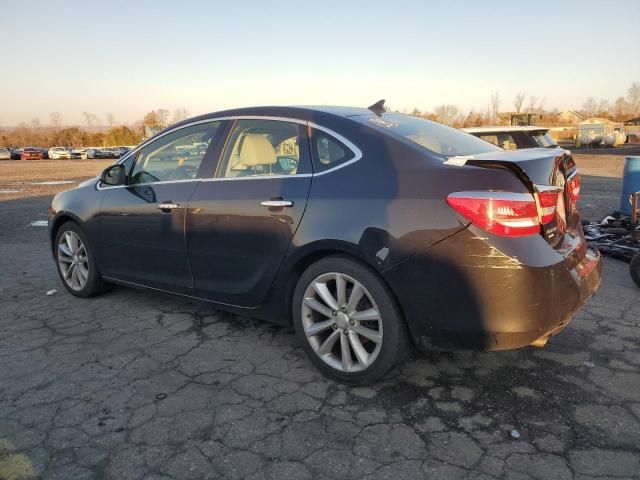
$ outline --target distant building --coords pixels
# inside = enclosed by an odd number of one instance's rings
[[[577,124],[585,120],[585,117],[578,112],[573,110],[566,110],[557,115],[557,122],[566,124],[573,125]]]

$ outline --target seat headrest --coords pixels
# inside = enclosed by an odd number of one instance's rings
[[[239,163],[248,167],[260,165],[270,165],[278,163],[275,150],[269,141],[265,136],[258,134],[249,134],[244,137],[240,153]]]

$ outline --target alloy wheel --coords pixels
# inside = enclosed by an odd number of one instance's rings
[[[82,290],[86,286],[89,276],[89,263],[86,248],[79,236],[74,231],[66,231],[60,236],[57,248],[58,248],[57,257],[58,265],[63,279],[70,288],[76,291]]]
[[[337,272],[330,272],[318,276],[308,286],[304,294],[302,305],[302,323],[305,335],[315,353],[327,364],[333,368],[343,372],[355,372],[364,370],[374,363],[380,352],[383,339],[383,326],[380,311],[370,293],[360,282],[345,274]]]

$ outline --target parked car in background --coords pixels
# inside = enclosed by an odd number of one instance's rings
[[[41,149],[36,147],[27,147],[22,150],[21,155],[21,160],[43,160],[43,153]]]
[[[557,148],[558,145],[548,132],[548,128],[533,126],[490,126],[486,127],[473,127],[463,128],[462,130],[475,136],[491,143],[505,150],[510,150],[532,148]]]
[[[0,148],[0,160],[10,160],[11,158],[11,152],[9,148],[1,147]]]
[[[600,286],[601,256],[586,246],[577,206],[581,176],[570,154],[563,150],[537,149],[508,152],[454,128],[424,119],[384,112],[380,102],[369,109],[341,107],[267,107],[230,110],[183,121],[155,135],[97,177],[54,197],[49,210],[50,245],[62,283],[71,294],[84,298],[104,291],[109,282],[196,297],[237,313],[292,323],[299,339],[314,364],[328,377],[349,384],[371,383],[408,354],[413,344],[422,349],[511,349],[530,345],[541,346],[567,326],[575,313]]]
[[[11,148],[11,159],[14,160],[20,160],[21,158],[22,151],[25,150],[21,147]]]
[[[79,147],[71,149],[71,159],[95,159],[95,150],[90,148]]]
[[[48,150],[48,155],[50,159],[70,159],[71,157],[71,152],[67,149],[63,147],[53,147]]]

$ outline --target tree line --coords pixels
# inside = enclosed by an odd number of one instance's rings
[[[39,118],[34,118],[29,123],[23,122],[13,129],[0,129],[0,146],[9,147],[22,147],[26,146],[45,147],[61,146],[70,147],[86,147],[90,146],[101,147],[135,145],[141,142],[145,135],[145,125],[158,130],[189,117],[189,112],[183,108],[174,109],[173,113],[161,108],[147,113],[143,119],[129,125],[119,124],[112,113],[108,113],[104,116],[108,126],[100,126],[101,119],[96,115],[90,112],[82,112],[85,126],[64,126],[62,116],[59,112],[50,112],[48,125],[43,125]]]
[[[437,106],[431,111],[422,111],[416,107],[411,111],[402,111],[405,113],[433,120],[457,127],[467,127],[491,125],[501,121],[499,117],[500,112],[519,113],[533,113],[538,115],[540,119],[539,124],[549,126],[562,125],[568,123],[560,117],[561,112],[556,108],[549,110],[545,108],[546,98],[537,96],[523,91],[517,93],[511,101],[504,101],[499,92],[495,91],[491,94],[485,108],[479,109],[472,109],[465,113],[454,104],[445,104]],[[627,92],[626,96],[620,96],[612,103],[605,99],[587,98],[577,112],[586,118],[597,116],[620,122],[640,116],[640,82],[633,82]]]
[[[146,132],[159,130],[189,117],[189,112],[184,108],[178,108],[172,111],[161,108],[149,112],[140,120],[130,125],[118,124],[113,113],[106,113],[104,119],[108,127],[100,127],[101,119],[92,112],[83,111],[84,127],[74,126],[65,127],[60,112],[50,112],[48,125],[43,125],[37,117],[28,123],[24,122],[12,129],[0,129],[0,146],[18,147],[23,146],[49,147],[54,146],[110,146],[135,145],[145,137]],[[415,108],[411,111],[402,111],[411,115],[429,119],[457,127],[466,127],[490,125],[500,122],[499,114],[503,111],[514,113],[536,113],[539,117],[539,124],[547,126],[566,125],[557,109],[545,110],[546,98],[522,91],[517,93],[511,101],[504,101],[498,91],[491,94],[485,108],[471,110],[465,113],[454,104],[444,104],[437,106],[431,111],[425,111]],[[627,92],[626,96],[620,96],[612,103],[605,99],[587,98],[578,112],[586,118],[594,116],[602,117],[615,121],[623,121],[640,116],[640,82],[633,82]]]

